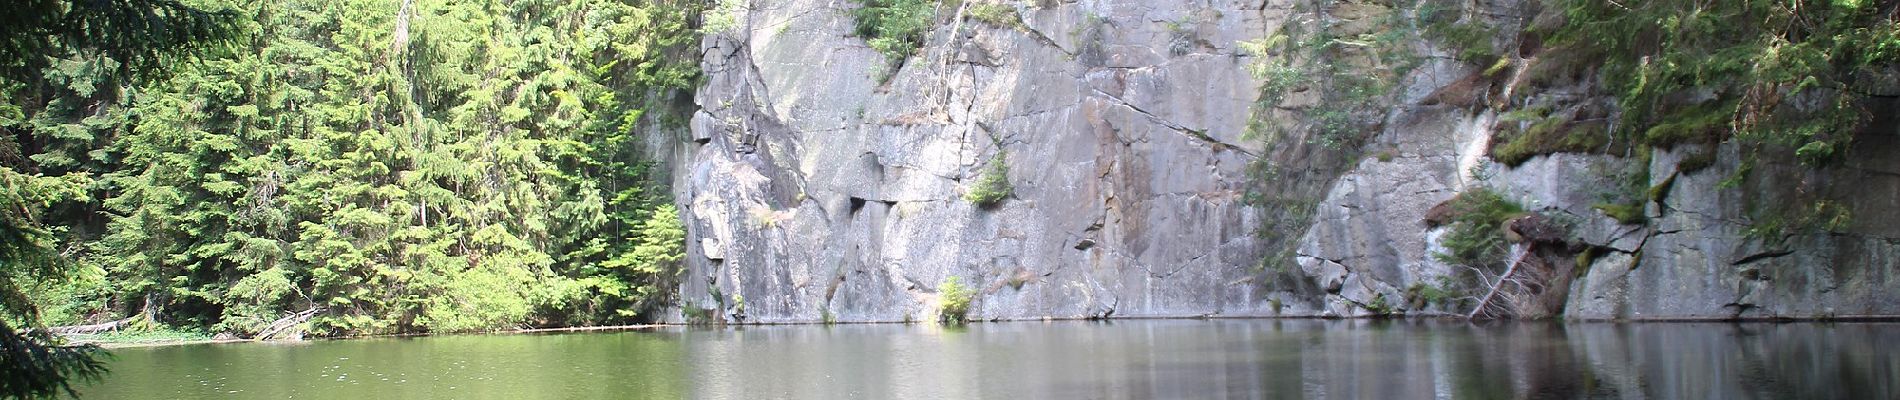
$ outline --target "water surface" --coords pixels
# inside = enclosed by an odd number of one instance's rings
[[[521,335],[476,335],[323,341],[288,344],[228,344],[119,349],[107,380],[82,390],[87,399],[373,399],[396,398],[515,399],[648,398],[771,399],[993,398],[998,399],[1300,398],[1479,399],[1508,398],[1725,399],[1900,399],[1900,324],[1853,323],[1733,324],[1650,323],[1646,324],[1471,323],[1432,321],[1296,320],[1143,320],[1139,321],[986,323],[957,328],[917,325],[768,326],[721,329],[682,328],[630,332]]]

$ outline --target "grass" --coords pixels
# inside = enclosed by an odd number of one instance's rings
[[[89,334],[64,335],[67,339],[76,342],[92,343],[110,346],[165,344],[189,342],[196,342],[213,340],[212,335],[197,330],[161,327],[157,328],[120,330]]]

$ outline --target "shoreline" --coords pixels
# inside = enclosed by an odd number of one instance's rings
[[[1900,315],[1863,315],[1824,317],[1763,317],[1737,318],[1708,317],[1700,318],[1646,318],[1615,320],[1566,319],[1560,320],[1511,320],[1507,319],[1473,320],[1447,315],[1423,315],[1419,316],[1353,317],[1292,316],[1265,317],[1257,316],[1157,316],[1102,318],[1055,318],[986,320],[970,321],[965,324],[1088,321],[1111,323],[1117,321],[1170,320],[1294,320],[1429,321],[1465,321],[1473,323],[1494,323],[1621,324],[1684,324],[1689,323],[1718,324],[1863,323],[1900,323]],[[467,335],[499,335],[561,333],[588,333],[701,327],[731,328],[781,326],[835,325],[907,325],[928,323],[919,321],[875,321],[829,322],[812,321],[808,322],[761,322],[710,324],[695,324],[673,323],[545,328],[531,328],[486,332],[434,333],[416,333],[327,337],[285,341],[265,341],[249,339],[202,339],[167,341],[135,341],[121,342],[74,340],[74,344],[93,344],[105,349],[145,348],[189,345],[250,343],[273,344],[303,343],[317,341]]]
[[[74,344],[92,344],[104,349],[144,348],[189,345],[250,343],[275,344],[303,343],[316,341],[438,336],[457,335],[498,335],[579,332],[600,332],[623,331],[692,326],[684,324],[639,324],[633,325],[593,326],[548,328],[531,328],[486,332],[428,333],[418,333],[324,337],[299,340],[214,339],[151,340],[117,341],[86,340],[67,338]]]

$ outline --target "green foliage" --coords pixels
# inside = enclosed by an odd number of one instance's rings
[[[23,174],[0,164],[0,230],[0,396],[24,398],[35,397],[51,398],[63,394],[76,396],[72,384],[97,379],[106,372],[97,347],[87,345],[71,346],[42,330],[22,331],[15,328],[43,328],[37,303],[32,293],[23,291],[36,282],[53,282],[66,279],[69,273],[66,262],[54,248],[55,228],[47,228],[39,218],[47,207],[63,200],[83,200],[86,177],[82,175],[51,177]]]
[[[1493,155],[1498,161],[1514,165],[1534,155],[1555,152],[1599,152],[1629,156],[1647,164],[1649,148],[1686,150],[1675,172],[1688,174],[1717,164],[1717,145],[1733,145],[1743,157],[1737,170],[1719,182],[1719,189],[1734,189],[1749,181],[1756,158],[1789,159],[1824,168],[1854,152],[1855,135],[1877,134],[1870,125],[1886,97],[1868,77],[1888,74],[1900,60],[1900,15],[1893,14],[1893,2],[1847,2],[1804,0],[1769,2],[1738,0],[1695,1],[1675,0],[1629,3],[1582,0],[1550,0],[1528,9],[1541,11],[1506,48],[1535,52],[1529,75],[1564,75],[1574,82],[1596,82],[1595,96],[1613,98],[1614,112],[1596,113],[1614,120],[1614,131],[1600,132],[1606,147],[1625,146],[1629,148],[1587,149],[1576,135],[1555,135],[1535,125],[1527,128],[1504,126]],[[1774,238],[1805,229],[1828,229],[1833,215],[1851,213],[1828,196],[1842,194],[1823,179],[1795,190],[1791,204],[1750,205],[1758,238]],[[1471,11],[1449,12],[1438,6],[1419,13],[1428,35],[1461,50],[1460,57],[1470,62],[1492,47],[1491,36],[1460,25],[1472,22]],[[1671,178],[1651,187],[1646,170],[1640,180],[1600,203],[1598,208],[1623,223],[1643,223],[1644,204],[1663,200],[1674,182]]]
[[[47,223],[85,215],[83,205],[91,200],[92,175],[85,168],[101,156],[87,151],[126,116],[112,107],[121,83],[164,75],[164,68],[233,36],[232,14],[198,9],[170,0],[79,1],[31,0],[14,3],[0,19],[0,96],[7,97],[0,110],[0,194],[0,397],[27,398],[78,397],[73,383],[96,380],[107,371],[95,345],[70,345],[44,331],[40,305],[49,302],[48,295],[91,291],[96,285],[81,289],[64,283],[77,280],[73,263],[61,241],[75,232],[66,226]],[[58,306],[60,318],[69,318],[71,310]]]
[[[1425,21],[1424,30],[1425,36],[1436,40],[1455,51],[1456,56],[1459,60],[1476,65],[1492,65],[1484,75],[1493,75],[1499,68],[1495,65],[1500,61],[1492,41],[1494,33],[1481,23],[1459,20],[1448,12],[1433,13],[1428,10],[1420,13],[1420,18]]]
[[[640,146],[653,131],[677,127],[683,113],[669,105],[698,78],[697,2],[543,1],[289,2],[248,3],[232,11],[249,35],[239,47],[206,53],[198,63],[180,64],[169,79],[133,84],[111,77],[113,59],[83,55],[62,59],[46,71],[45,105],[10,103],[0,114],[6,129],[22,129],[37,145],[0,147],[34,150],[0,163],[99,178],[66,197],[82,201],[53,208],[68,229],[49,229],[47,237],[100,277],[61,285],[60,318],[76,320],[150,311],[166,325],[248,335],[291,313],[321,309],[308,323],[314,334],[481,331],[523,326],[627,323],[669,302],[685,244],[679,218]]]
[[[749,0],[712,0],[713,5],[703,13],[704,22],[700,29],[703,33],[711,34],[727,31],[739,27],[739,19],[743,18]]]
[[[1726,136],[1734,107],[1724,104],[1710,103],[1676,111],[1661,120],[1665,121],[1650,127],[1645,133],[1643,139],[1650,145],[1666,148],[1681,144],[1695,143],[1710,144],[1717,142]]]
[[[1376,295],[1374,299],[1367,304],[1364,304],[1364,308],[1373,315],[1380,316],[1386,316],[1394,314],[1396,310],[1389,302],[1384,294],[1382,293]]]
[[[1744,237],[1761,241],[1769,245],[1783,245],[1787,239],[1798,234],[1829,232],[1844,232],[1854,226],[1853,213],[1845,204],[1836,201],[1824,199],[1804,202],[1791,202],[1760,207],[1750,212],[1748,228],[1743,231]]]
[[[853,11],[856,23],[856,34],[866,39],[868,45],[885,56],[890,69],[894,70],[917,51],[924,43],[926,35],[934,24],[938,6],[938,0],[859,0],[861,7]]]
[[[991,207],[998,204],[1013,193],[1013,188],[1008,180],[1009,169],[1006,160],[1006,154],[1000,153],[989,161],[975,182],[964,195],[964,199],[979,207]]]
[[[1338,176],[1363,159],[1363,145],[1379,132],[1388,100],[1403,77],[1418,65],[1421,58],[1411,43],[1416,33],[1401,6],[1381,14],[1359,16],[1371,24],[1343,24],[1331,14],[1333,3],[1319,1],[1297,1],[1287,24],[1261,39],[1236,43],[1242,53],[1254,59],[1246,68],[1263,82],[1243,137],[1275,150],[1248,165],[1249,185],[1244,201],[1265,210],[1256,232],[1269,252],[1261,264],[1261,271],[1288,271],[1299,236],[1309,224],[1325,191]],[[1191,39],[1192,31],[1184,20],[1169,24],[1178,39]]]
[[[1446,263],[1476,266],[1483,266],[1503,263],[1507,245],[1505,238],[1504,225],[1508,220],[1525,214],[1524,207],[1491,189],[1479,187],[1467,190],[1449,201],[1450,213],[1449,231],[1441,238],[1441,244],[1447,251],[1433,255]]]
[[[947,324],[961,324],[965,322],[971,304],[975,297],[976,293],[974,289],[963,284],[960,277],[951,276],[939,283],[938,288],[941,303],[940,314],[940,322]]]
[[[42,331],[20,332],[4,321],[0,321],[0,356],[0,394],[13,398],[55,398],[62,395],[78,397],[73,384],[96,381],[108,371],[101,359],[103,355],[96,345],[66,345],[59,339]]]
[[[1433,304],[1452,305],[1462,295],[1450,276],[1439,276],[1435,283],[1416,282],[1406,288],[1404,294],[1413,309],[1419,309]]]
[[[33,82],[54,58],[79,53],[115,60],[116,75],[154,77],[161,76],[164,68],[189,58],[202,49],[218,45],[236,35],[236,14],[230,11],[198,8],[175,0],[66,1],[60,0],[17,0],[0,19],[0,77],[21,82]]]
[[[1747,142],[1779,145],[1798,150],[1803,161],[1817,165],[1836,158],[1870,117],[1866,94],[1856,90],[1855,77],[1887,68],[1900,60],[1900,34],[1891,5],[1870,7],[1854,3],[1808,0],[1777,2],[1722,0],[1712,2],[1654,1],[1627,5],[1585,0],[1560,0],[1551,5],[1568,21],[1551,34],[1554,46],[1601,63],[1602,80],[1622,107],[1622,128],[1644,133],[1652,142],[1664,145],[1731,132]]]
[[[616,310],[619,315],[632,317],[642,310],[669,303],[683,266],[682,262],[685,252],[685,229],[676,208],[671,204],[661,204],[640,224],[636,237],[629,238],[633,244],[628,250],[602,264],[616,271],[616,276],[620,281],[639,283],[619,299],[632,307]]]

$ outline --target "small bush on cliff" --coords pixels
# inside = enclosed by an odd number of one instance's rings
[[[1434,255],[1440,260],[1449,263],[1475,266],[1488,265],[1502,262],[1506,247],[1503,226],[1506,221],[1525,213],[1522,206],[1487,188],[1476,188],[1463,192],[1449,201],[1450,213],[1450,231],[1440,240],[1447,252]]]
[[[947,278],[939,284],[938,289],[942,302],[940,313],[940,322],[948,324],[960,324],[965,322],[970,305],[975,296],[975,290],[962,283],[960,277],[953,276]]]
[[[1013,188],[1010,184],[1007,176],[1009,171],[1004,156],[1000,154],[989,162],[975,184],[965,194],[965,199],[978,207],[990,207],[999,203],[1013,193]]]
[[[1449,276],[1438,276],[1434,283],[1416,282],[1406,288],[1404,292],[1404,296],[1409,308],[1416,310],[1435,304],[1439,305],[1456,307],[1463,296],[1458,284]]]
[[[862,6],[853,12],[856,22],[856,33],[866,39],[868,45],[883,54],[892,65],[899,65],[921,47],[936,15],[938,0],[858,0]]]

